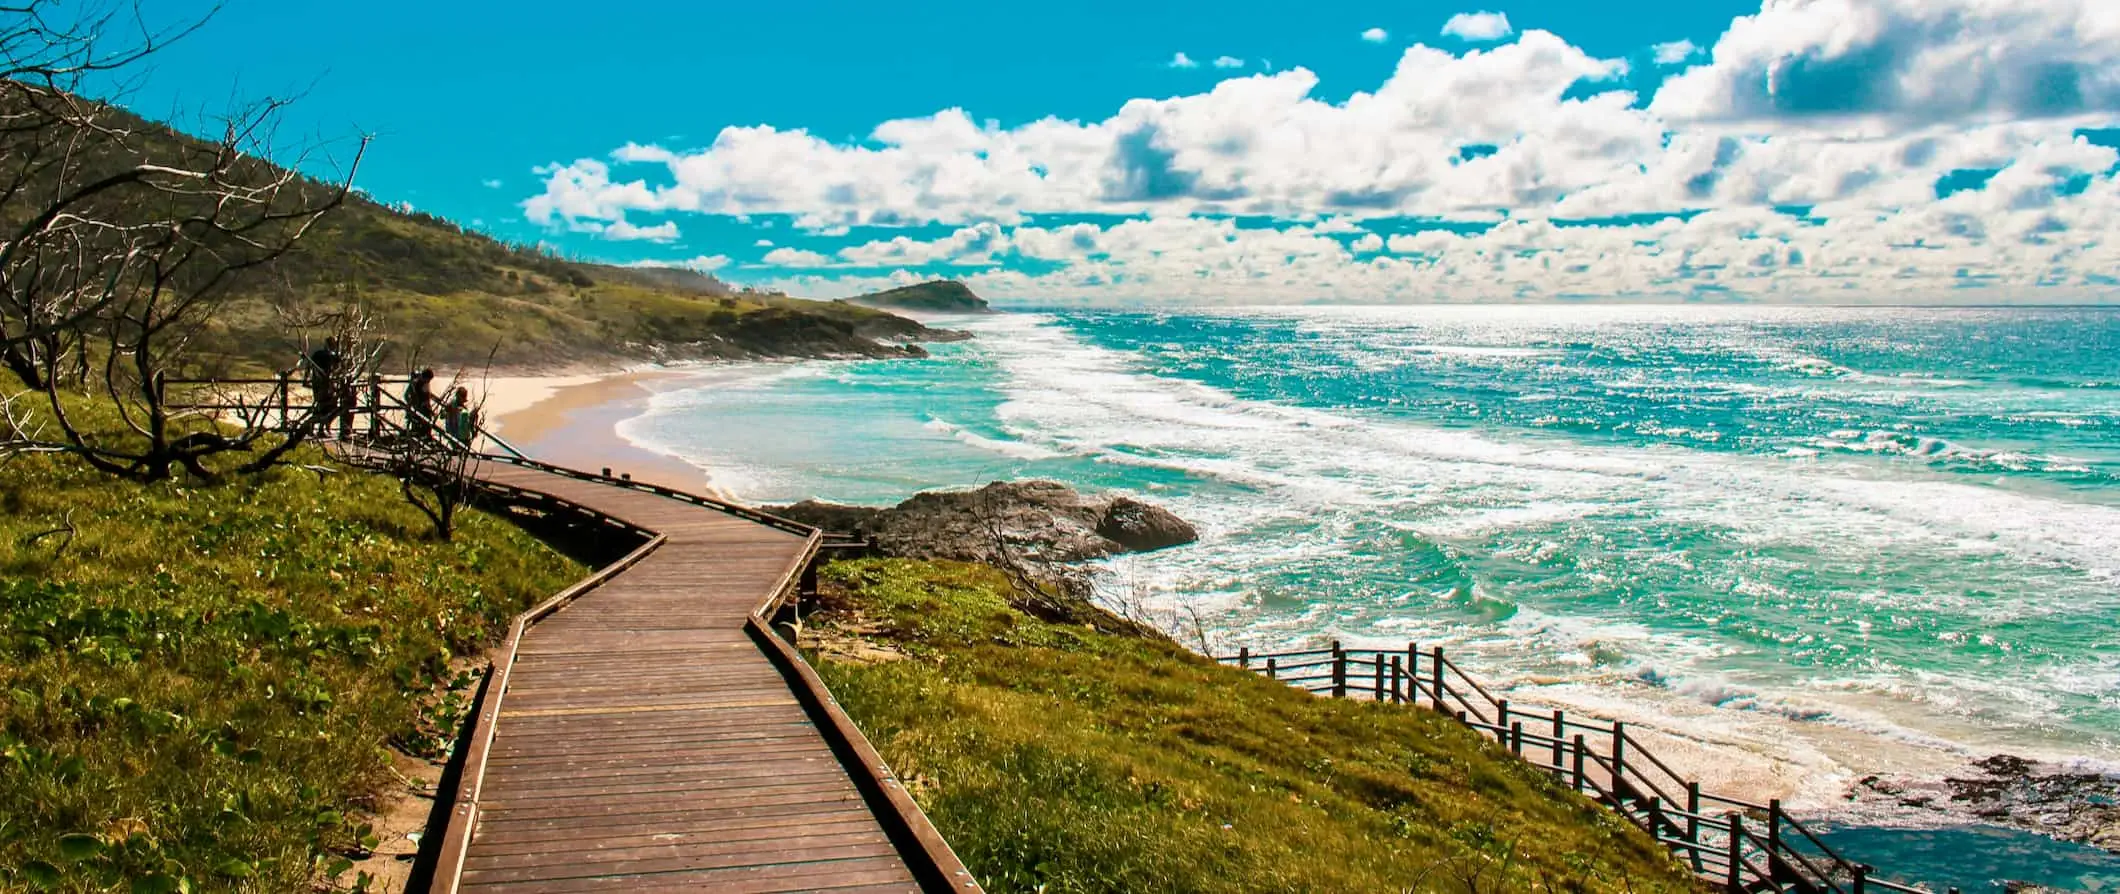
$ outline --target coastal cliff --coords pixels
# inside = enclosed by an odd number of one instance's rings
[[[356,310],[369,320],[374,337],[393,345],[385,362],[412,361],[437,365],[535,368],[706,359],[893,357],[924,357],[917,343],[968,338],[859,303],[804,300],[769,291],[736,287],[706,273],[674,267],[619,266],[574,260],[538,246],[507,243],[439,216],[376,201],[356,191],[318,221],[292,251],[228,280],[218,312],[193,338],[196,371],[209,374],[282,368],[303,346],[302,320],[317,320]],[[117,109],[108,109],[110,131],[128,133],[128,140],[92,147],[119,162],[169,163],[212,153],[209,144]],[[247,175],[265,181],[283,175],[282,169],[262,160]],[[334,187],[304,179],[300,187],[319,199]]]
[[[932,313],[992,313],[989,304],[963,283],[950,280],[938,280],[845,299],[847,303],[873,307]]]

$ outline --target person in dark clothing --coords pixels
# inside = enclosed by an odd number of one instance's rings
[[[341,413],[340,367],[343,361],[338,345],[337,338],[327,338],[323,344],[306,355],[306,378],[316,409],[316,414],[328,430],[331,421]]]
[[[435,419],[435,397],[431,389],[435,374],[432,369],[423,368],[414,372],[407,383],[403,399],[406,415],[406,427],[411,437],[419,441],[428,438],[433,430]]]

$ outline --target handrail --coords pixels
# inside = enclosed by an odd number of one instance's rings
[[[1773,800],[1765,804],[1708,793],[1676,771],[1618,721],[1572,718],[1559,710],[1528,710],[1490,692],[1439,649],[1346,650],[1336,641],[1329,648],[1216,656],[1215,661],[1247,668],[1316,694],[1415,704],[1438,711],[1489,737],[1523,761],[1563,779],[1647,832],[1705,877],[1749,891],[1855,894],[1871,891],[1930,894],[1926,889],[1869,877],[1876,870],[1843,857]],[[1748,829],[1740,816],[1754,815],[1764,828]],[[1706,812],[1707,804],[1733,808],[1720,816]],[[1747,857],[1746,848],[1765,859],[1765,869]],[[1606,751],[1591,747],[1587,732],[1604,744]],[[1321,668],[1325,672],[1289,674]]]

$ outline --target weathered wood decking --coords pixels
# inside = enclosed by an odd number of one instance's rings
[[[486,461],[477,476],[491,485],[557,500],[659,536],[562,607],[526,616],[496,664],[474,731],[434,890],[471,892],[700,891],[745,892],[979,890],[808,669],[756,614],[790,587],[814,555],[817,539],[720,509],[576,474]]]

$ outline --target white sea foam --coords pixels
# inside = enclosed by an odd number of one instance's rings
[[[944,433],[965,444],[1012,458],[1026,460],[1053,459],[1069,455],[1065,452],[1045,448],[1020,440],[1005,440],[986,437],[940,419],[931,419],[927,426]]]
[[[1660,729],[1712,771],[1730,753],[1740,776],[1823,802],[1849,773],[1953,762],[1984,746],[2065,757],[2069,744],[2034,726],[2052,704],[2021,694],[2029,685],[2080,697],[2109,698],[2114,668],[2070,667],[2070,686],[2041,683],[2038,670],[1922,675],[1882,661],[1870,665],[1836,658],[1891,624],[1942,616],[1992,625],[2069,613],[2110,617],[2120,606],[2112,587],[2009,585],[2010,580],[2114,580],[2120,573],[2120,508],[1988,486],[1931,470],[1929,461],[2059,466],[2059,459],[2020,449],[1984,451],[1908,430],[1855,427],[1786,447],[1787,455],[1720,452],[1682,446],[1612,446],[1273,403],[1146,371],[1139,356],[1094,346],[1049,316],[1005,315],[969,323],[981,337],[963,347],[964,362],[992,372],[1001,403],[977,429],[928,414],[916,433],[1021,462],[1074,462],[1186,475],[1191,481],[1157,497],[1203,528],[1203,546],[1113,562],[1104,585],[1128,603],[1177,618],[1194,609],[1224,645],[1282,646],[1330,637],[1388,648],[1413,640],[1451,647],[1470,669],[1524,694]],[[1802,563],[1853,569],[1911,557],[1941,564],[1970,556],[1966,580],[1820,594],[1804,590]],[[658,399],[654,414],[725,413],[810,375],[844,375],[848,384],[876,388],[877,376],[843,367],[826,374],[763,366],[699,392]],[[1663,579],[1724,586],[1733,608],[1666,629],[1571,593],[1618,592],[1653,606]],[[1817,381],[1779,395],[1799,402],[1827,392],[1891,405],[1896,389],[1957,388],[1957,383],[1869,375],[1798,353],[1782,360]],[[1545,362],[1548,349],[1490,348],[1463,333],[1397,333],[1398,356],[1481,367]],[[1306,334],[1371,348],[1379,325],[1406,315],[1304,311],[1297,324]],[[1511,562],[1564,581],[1565,591],[1496,590],[1482,562]],[[1612,533],[1664,525],[1713,532],[1712,546],[1616,542]],[[1265,580],[1281,569],[1315,569],[1303,591],[1278,590]],[[1433,579],[1378,584],[1396,562],[1418,567]],[[1614,310],[1596,318],[1627,326],[1664,313]],[[1764,640],[1813,665],[1774,667]],[[1527,313],[1511,323],[1539,331],[1568,330]],[[776,464],[754,454],[749,475],[769,476]],[[1470,312],[1423,317],[1462,322]],[[1775,629],[1782,614],[1803,623]]]

